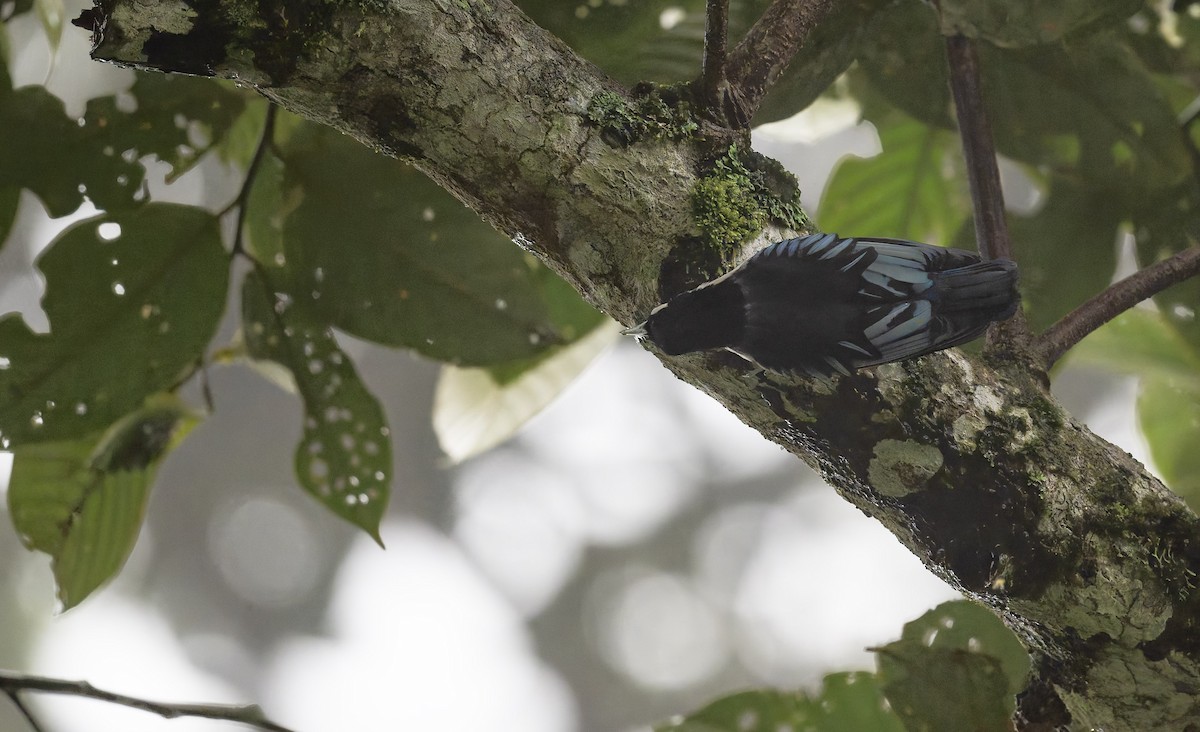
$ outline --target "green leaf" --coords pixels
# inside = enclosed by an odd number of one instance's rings
[[[1193,179],[1144,202],[1134,214],[1134,228],[1139,264],[1146,266],[1167,258],[1200,242],[1200,188]],[[1200,278],[1193,277],[1156,294],[1154,300],[1161,310],[1166,320],[1196,349],[1200,349],[1200,318],[1196,318],[1200,305]]]
[[[1110,284],[1117,264],[1116,239],[1121,220],[1119,203],[1109,191],[1089,191],[1061,178],[1053,178],[1043,207],[1030,217],[1010,216],[1010,236],[1016,261],[1020,263],[1020,286],[1026,312],[1034,329],[1044,329]]]
[[[158,395],[101,434],[74,440],[42,443],[15,448],[8,502],[14,525],[27,547],[51,555],[60,600],[66,610],[76,605],[118,572],[131,552],[139,533],[154,472],[164,455],[177,444],[199,420],[174,396]]]
[[[1043,0],[941,0],[942,26],[947,35],[958,33],[969,37],[983,39],[1002,47],[1037,45],[1056,41],[1068,34],[1080,29],[1119,22],[1136,12],[1144,3],[1140,0],[1068,0],[1048,3]]]
[[[388,501],[392,471],[390,432],[377,399],[366,389],[346,354],[339,348],[330,329],[314,318],[307,305],[271,288],[260,273],[252,272],[246,276],[242,289],[243,334],[250,356],[276,362],[290,371],[305,407],[304,432],[295,454],[295,470],[300,484],[335,514],[361,528],[382,545],[378,529]]]
[[[656,732],[777,732],[781,730],[810,730],[814,732],[903,732],[904,728],[895,714],[888,709],[875,675],[862,672],[831,674],[826,676],[821,694],[811,697],[806,694],[771,691],[750,691],[736,694],[716,701],[678,722],[656,726]]]
[[[859,90],[856,95],[864,105],[864,116],[870,119],[882,116],[883,110],[878,108],[880,98],[917,120],[948,130],[953,126],[952,107],[943,41],[938,29],[936,14],[932,7],[916,0],[902,0],[873,15],[867,24],[866,36],[860,44],[856,80],[851,84]],[[863,87],[862,80],[870,81],[870,93]]]
[[[543,357],[489,368],[461,368],[447,365],[442,368],[434,398],[432,422],[440,447],[455,464],[492,448],[515,434],[521,427],[550,403],[617,338],[620,326],[609,320],[575,343],[559,348]]]
[[[266,117],[266,111],[271,104],[264,99],[248,100],[241,111],[225,130],[223,136],[214,144],[215,152],[223,162],[232,164],[244,170],[248,167],[260,142]],[[284,114],[280,108],[277,112],[277,119]],[[279,137],[275,136],[275,141],[279,142]]]
[[[228,264],[215,217],[200,209],[181,205],[152,203],[133,211],[110,214],[73,224],[52,243],[37,264],[46,277],[46,294],[42,303],[50,324],[50,334],[33,333],[16,313],[0,319],[0,436],[16,445],[81,437],[98,431],[138,406],[149,395],[172,386],[200,356],[217,327],[225,304]]]
[[[101,209],[129,208],[141,200],[145,170],[139,159],[151,155],[171,165],[170,180],[186,171],[225,133],[245,104],[245,93],[211,80],[158,74],[140,74],[121,102],[115,94],[90,100],[82,119],[68,117],[62,101],[39,86],[24,87],[9,94],[0,94],[0,128],[6,132],[0,139],[0,187],[15,186],[28,188],[40,197],[51,217],[64,216],[78,208],[85,194]],[[132,112],[120,111],[129,102],[137,106]]]
[[[150,155],[170,165],[172,169],[167,178],[169,183],[194,166],[207,151],[221,144],[250,101],[257,98],[229,83],[205,78],[169,74],[141,73],[128,92],[137,107],[131,112],[122,112],[123,105],[115,95],[90,100],[85,114],[85,130],[94,128],[96,140],[106,150],[111,149],[127,159],[134,160]]]
[[[985,43],[978,44],[985,99],[999,152],[1075,179],[1085,188],[1116,190],[1137,195],[1174,186],[1190,174],[1190,155],[1180,136],[1171,106],[1120,32],[1074,35],[1058,43],[1020,48],[1001,48]],[[933,8],[912,0],[895,4],[874,16],[868,27],[868,38],[861,43],[857,78],[867,78],[876,94],[915,118],[935,126],[949,128],[953,125],[943,42]],[[863,100],[868,119],[879,115],[869,104],[876,103],[870,96]]]
[[[132,206],[144,176],[144,169],[134,160],[125,160],[115,148],[110,148],[99,140],[97,128],[81,128],[75,120],[67,116],[62,101],[41,87],[31,85],[0,96],[0,128],[6,132],[0,139],[0,187],[14,186],[28,188],[40,198],[50,216],[57,217],[71,213],[82,203],[85,190],[100,209]]]
[[[1144,66],[1117,33],[1106,33],[1074,39],[1072,43],[1011,50],[980,46],[980,61],[992,124],[1000,152],[1077,179],[1084,189],[1119,191],[1135,197],[1174,186],[1191,174],[1190,154],[1180,134],[1174,111]]]
[[[845,159],[839,164],[825,190],[817,213],[821,229],[851,236],[862,235],[904,238],[932,242],[949,242],[967,214],[967,202],[957,140],[947,132],[893,113],[878,123],[883,152],[870,159]]]
[[[1023,689],[1030,666],[1029,656],[1014,635],[985,607],[969,601],[952,601],[943,604],[905,625],[901,640],[876,649],[880,681],[888,700],[908,730],[949,730],[968,729],[980,732],[1011,730],[1011,718],[1015,709],[1015,694]]]
[[[703,17],[704,7],[702,0],[640,0],[636,2],[574,3],[560,0],[520,0],[518,4],[536,23],[564,41],[579,54],[628,86],[642,80],[667,81],[682,81],[699,74],[699,63],[688,69],[686,64],[663,64],[661,55],[655,51],[654,44],[669,38],[659,20],[667,9],[684,11],[687,17]]]
[[[584,332],[554,316],[544,282],[545,269],[418,172],[327,129],[309,125],[295,133],[282,151],[285,168],[282,191],[275,197],[263,190],[261,201],[280,201],[285,265],[275,281],[323,321],[356,336],[383,344],[410,347],[432,358],[462,365],[484,365],[526,358],[576,338]]]
[[[262,158],[253,181],[245,215],[245,224],[243,245],[255,260],[272,269],[284,266],[286,260],[283,229],[285,213],[293,204],[288,204],[283,200],[284,190],[285,164],[278,158],[268,152]],[[260,123],[259,134],[263,130]]]
[[[1153,376],[1142,379],[1137,407],[1140,426],[1149,446],[1154,463],[1172,489],[1187,500],[1194,509],[1200,504],[1200,444],[1200,372],[1194,372],[1189,377]]]
[[[1069,352],[1070,363],[1095,365],[1115,372],[1189,384],[1200,389],[1200,354],[1159,311],[1142,308],[1135,308],[1122,313],[1108,323],[1091,333]]]

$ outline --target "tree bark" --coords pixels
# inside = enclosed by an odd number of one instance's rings
[[[748,367],[731,354],[711,353],[660,359],[682,379],[708,393],[748,424],[815,467],[845,498],[884,524],[935,573],[996,610],[1033,652],[1036,670],[1020,706],[1026,722],[1124,730],[1181,729],[1200,724],[1200,656],[1197,517],[1143,466],[1075,421],[1050,397],[1034,357],[1022,353],[994,354],[987,361],[949,352],[862,372],[829,385],[768,374],[747,378]],[[598,101],[636,111],[639,100],[525,17],[509,0],[341,0],[337,2],[104,0],[87,18],[95,29],[94,58],[144,68],[238,79],[293,112],[349,133],[375,149],[410,161],[564,276],[594,305],[626,324],[639,321],[677,281],[683,263],[702,246],[692,200],[714,154],[716,136],[647,133],[595,115]],[[778,219],[745,246],[758,246],[800,226]]]

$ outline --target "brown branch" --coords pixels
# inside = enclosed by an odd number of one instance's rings
[[[769,89],[787,67],[797,52],[834,6],[834,0],[775,0],[732,52],[726,65],[726,76],[734,92],[733,97],[738,119],[744,119],[748,125]]]
[[[725,74],[725,66],[727,59],[729,0],[707,0],[704,45],[703,68],[701,79],[704,104],[710,118],[728,126],[727,107],[732,106],[735,110],[737,105],[728,105],[727,101],[731,99],[729,84]]]
[[[972,199],[976,237],[980,253],[987,259],[1012,259],[1011,247],[1004,210],[1004,203],[991,127],[983,103],[978,57],[973,42],[964,36],[956,35],[945,38],[951,85],[968,174]]]
[[[1013,259],[991,125],[983,102],[982,85],[977,52],[973,41],[961,35],[946,36],[946,48],[949,74],[972,199],[973,219],[977,244],[980,254],[986,259]],[[1030,333],[1022,312],[1018,312],[1013,318],[989,328],[986,348],[992,353],[1017,349],[1023,352],[1028,348]]]
[[[1193,246],[1137,272],[1114,284],[1082,304],[1055,323],[1037,338],[1036,349],[1043,359],[1047,368],[1054,364],[1064,353],[1090,333],[1129,308],[1177,283],[1200,274],[1200,246]]]
[[[5,692],[14,706],[26,721],[29,727],[32,732],[44,732],[44,728],[21,698],[19,692],[13,689],[6,689]]]
[[[258,705],[184,704],[165,704],[101,690],[84,681],[71,681],[6,672],[0,672],[0,690],[16,701],[18,692],[27,691],[77,696],[120,705],[156,714],[167,719],[193,717],[241,723],[272,732],[292,732],[286,728],[267,719]],[[24,706],[18,702],[18,708],[22,710],[28,720],[33,722]]]

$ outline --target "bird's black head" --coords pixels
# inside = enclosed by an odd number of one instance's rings
[[[745,323],[745,307],[741,289],[736,283],[726,280],[681,293],[653,310],[645,324],[646,336],[668,355],[676,355],[701,350],[730,346],[739,342]]]

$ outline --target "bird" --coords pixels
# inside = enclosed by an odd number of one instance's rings
[[[984,260],[976,253],[899,239],[842,237],[829,233],[816,233],[767,245],[728,273],[678,294],[653,309],[645,321],[623,332],[650,341],[668,356],[724,347],[764,370],[827,379],[866,367],[913,358],[965,343],[983,334],[989,324],[1010,318],[1019,306],[1017,265],[1008,259]]]

